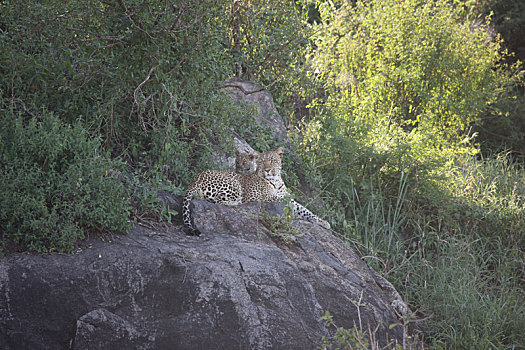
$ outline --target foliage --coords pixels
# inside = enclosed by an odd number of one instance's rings
[[[273,86],[276,82],[271,79],[278,78],[288,70],[295,54],[300,50],[301,46],[306,40],[305,31],[302,21],[305,4],[299,1],[295,2],[278,0],[274,1],[261,0],[255,1],[237,0],[232,2],[230,10],[231,32],[230,36],[232,52],[236,62],[235,72],[236,76],[251,79],[257,78],[261,81],[270,81]]]
[[[400,174],[393,198],[385,196],[385,185],[379,177],[371,177],[365,187],[354,186],[347,189],[353,196],[347,201],[348,205],[346,209],[352,213],[352,219],[347,223],[343,232],[348,237],[362,242],[362,253],[366,261],[376,270],[393,282],[419,317],[429,319],[418,324],[431,348],[467,348],[474,343],[480,347],[509,348],[523,343],[523,292],[522,288],[525,238],[523,232],[525,212],[524,171],[506,158],[480,162],[475,159],[458,164],[455,173],[458,179],[449,186],[457,189],[453,197],[443,196],[440,209],[415,207],[407,194],[419,185],[405,174]]]
[[[431,211],[442,206],[441,199],[448,196],[446,189],[455,179],[453,163],[478,152],[472,145],[472,136],[465,132],[470,124],[477,121],[502,96],[508,85],[521,77],[508,72],[499,63],[503,57],[498,41],[491,42],[482,27],[472,27],[461,21],[463,13],[443,1],[433,2],[379,0],[370,2],[358,2],[356,6],[343,5],[338,9],[325,2],[320,8],[324,24],[319,25],[315,51],[311,58],[317,77],[328,89],[330,97],[314,106],[319,116],[306,124],[298,141],[306,160],[323,175],[317,181],[329,191],[334,201],[346,203],[353,198],[352,188],[359,187],[362,193],[368,193],[367,182],[374,178],[384,183],[385,197],[393,196],[397,177],[404,176],[411,182],[417,183],[417,187],[407,194],[412,205],[424,211]],[[344,229],[351,212],[345,209],[335,215]]]
[[[476,139],[480,144],[481,151],[486,155],[506,151],[511,152],[516,159],[522,162],[525,158],[525,86],[521,84],[515,86],[509,97],[495,104],[493,109],[483,116],[480,124],[475,126],[474,131],[480,135]],[[518,0],[461,0],[466,10],[466,15],[472,18],[473,26],[484,22],[483,18],[490,15],[491,21],[487,29],[489,34],[498,33],[505,40],[501,43],[512,53],[505,57],[505,62],[516,62],[525,60],[525,37],[524,33],[525,23],[525,2]]]
[[[495,112],[485,115],[482,119],[480,124],[475,126],[473,130],[478,134],[477,142],[479,142],[481,151],[486,155],[493,155],[494,153],[507,152],[511,154],[517,161],[524,162],[525,158],[525,91],[522,87],[516,87],[515,98],[499,102],[496,106],[499,113]]]
[[[450,7],[447,1],[425,2],[414,0],[397,1],[391,0],[358,2],[355,7],[344,5],[338,9],[331,7],[329,2],[323,4],[321,12],[325,18],[325,24],[320,27],[313,61],[314,67],[332,91],[328,104],[338,112],[338,118],[342,125],[352,120],[369,127],[381,124],[384,128],[393,125],[408,131],[415,129],[423,133],[431,133],[448,140],[461,137],[462,131],[493,104],[513,79],[500,63],[505,54],[500,52],[500,40],[490,41],[483,26],[474,29],[467,23],[461,22],[461,13]]]
[[[324,322],[327,328],[335,328],[336,330],[333,336],[330,337],[322,336],[323,346],[323,350],[336,348],[335,349],[361,350],[370,349],[374,350],[383,349],[424,349],[423,345],[419,339],[404,334],[405,338],[403,344],[398,344],[390,343],[383,347],[379,345],[379,341],[376,337],[377,328],[372,330],[369,325],[364,331],[362,325],[356,325],[352,328],[346,329],[342,327],[338,327],[335,323],[333,317],[327,310],[324,315],[319,320]],[[390,330],[391,328],[401,326],[398,324],[389,325]]]
[[[506,42],[506,45],[514,51],[521,50],[518,54],[521,61],[525,56],[525,52],[523,52],[523,48],[525,45],[525,38],[523,34],[523,29],[525,25],[525,2],[518,0],[494,0],[485,7],[485,12],[492,12],[494,17],[494,24],[496,31],[502,35]]]
[[[54,251],[71,253],[77,240],[83,238],[87,232],[98,232],[107,230],[126,231],[131,227],[128,223],[130,212],[127,192],[118,174],[123,170],[123,164],[109,159],[107,152],[102,150],[100,139],[90,139],[82,124],[78,123],[73,126],[66,125],[53,114],[43,113],[40,119],[32,118],[26,124],[21,117],[8,111],[0,120],[0,210],[0,239],[3,246],[15,244],[21,249],[27,249],[39,252]]]
[[[333,347],[331,343],[337,344],[338,348],[345,349],[370,349],[370,343],[369,336],[362,331],[357,329],[356,325],[353,329],[345,329],[341,327],[336,327],[336,332],[332,339],[328,339],[327,337],[323,337],[323,349],[330,349]],[[320,317],[320,321],[324,321],[327,328],[328,327],[335,326],[332,315],[327,311],[326,311],[324,316]],[[372,348],[378,348],[376,346]]]
[[[227,150],[231,145],[226,141],[233,128],[242,135],[251,121],[242,110],[234,108],[216,84],[230,75],[228,65],[228,34],[226,22],[217,20],[226,12],[226,5],[211,1],[187,2],[146,2],[129,0],[105,2],[57,1],[35,4],[19,1],[3,2],[0,14],[2,45],[0,52],[0,91],[4,98],[4,106],[29,113],[44,107],[71,124],[80,118],[93,134],[100,135],[114,156],[122,154],[144,176],[151,177],[159,173],[180,183],[189,181],[192,174],[187,171],[191,159],[198,169],[211,165],[211,155],[216,147]]]
[[[423,328],[428,343],[434,347],[461,348],[473,343],[483,347],[511,347],[524,342],[521,334],[524,294],[519,282],[523,279],[523,261],[525,202],[523,169],[505,155],[483,159],[474,145],[475,137],[468,129],[487,115],[505,115],[509,110],[513,89],[523,76],[520,65],[505,65],[506,54],[498,38],[487,34],[487,27],[471,22],[463,6],[452,7],[445,1],[426,2],[414,0],[395,1],[377,0],[335,5],[331,2],[321,2],[320,11],[322,22],[316,28],[317,33],[310,57],[312,78],[327,91],[311,104],[316,117],[302,121],[296,143],[308,167],[310,181],[323,191],[334,228],[347,238],[362,242],[364,255],[369,263],[392,281],[422,317],[430,317]]]
[[[161,198],[163,191],[175,195],[180,195],[184,194],[184,190],[176,186],[168,180],[162,180],[157,172],[156,176],[142,181],[136,176],[131,175],[126,178],[126,183],[133,191],[130,197],[133,208],[133,216],[139,221],[167,222],[169,224],[174,223],[179,213],[171,207],[166,201]]]
[[[474,122],[505,94],[508,85],[520,78],[520,74],[514,75],[501,66],[500,61],[505,55],[499,51],[499,41],[490,41],[483,27],[473,27],[462,21],[463,13],[443,1],[433,2],[379,0],[370,2],[358,2],[356,6],[343,5],[338,9],[325,2],[320,8],[324,23],[319,25],[315,50],[311,57],[315,77],[327,87],[329,96],[313,105],[318,116],[305,124],[298,142],[308,163],[322,175],[318,180],[331,194],[334,203],[346,203],[354,198],[351,188],[359,187],[362,194],[369,192],[368,183],[371,178],[383,182],[384,197],[392,197],[397,189],[395,180],[402,175],[419,185],[408,194],[411,203],[423,211],[431,211],[441,206],[441,199],[447,195],[445,188],[454,180],[453,163],[462,157],[477,154],[467,127]],[[341,208],[334,218],[344,229],[352,212]]]
[[[525,309],[522,302],[523,294],[519,287],[520,274],[518,270],[523,263],[522,252],[515,248],[507,248],[499,241],[491,242],[480,240],[471,242],[462,237],[457,238],[451,237],[441,242],[437,256],[431,267],[425,260],[415,259],[412,263],[419,262],[417,270],[411,267],[411,282],[415,284],[408,288],[412,289],[414,301],[420,305],[424,305],[433,316],[423,329],[430,337],[434,344],[449,344],[456,348],[467,348],[474,344],[484,344],[483,347],[502,348],[518,348],[525,340],[522,331],[524,323],[523,316]]]
[[[314,82],[307,78],[304,51],[311,39],[312,27],[306,24],[309,20],[315,21],[317,17],[315,2],[307,0],[290,1],[284,0],[234,0],[230,8],[230,44],[232,57],[234,61],[234,74],[240,78],[257,81],[271,92],[276,106],[284,120],[285,124],[289,124],[295,114],[302,116],[309,113],[305,103],[317,93]]]
[[[283,212],[284,212],[284,217],[276,216],[270,216],[267,212],[263,210],[260,216],[261,222],[265,227],[267,231],[271,236],[280,239],[284,244],[290,245],[296,242],[297,238],[304,236],[297,229],[293,224],[294,215],[293,212],[293,204],[288,196],[283,202],[285,204]]]

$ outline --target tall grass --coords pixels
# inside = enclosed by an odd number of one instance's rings
[[[416,314],[416,318],[427,318],[417,327],[429,346],[436,349],[516,349],[525,347],[525,295],[524,291],[525,187],[525,171],[503,155],[488,159],[467,158],[457,162],[451,169],[447,183],[441,183],[439,201],[425,204],[425,210],[416,203],[420,185],[408,174],[410,170],[400,173],[396,184],[384,184],[379,176],[370,176],[366,184],[367,192],[351,186],[352,199],[346,203],[353,219],[345,233],[346,237],[362,240],[364,260],[394,283]]]

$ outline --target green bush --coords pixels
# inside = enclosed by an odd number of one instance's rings
[[[125,231],[129,229],[130,210],[128,194],[118,174],[123,170],[122,163],[110,160],[106,151],[102,151],[100,139],[91,139],[82,125],[78,123],[72,126],[63,123],[53,114],[45,113],[39,118],[32,118],[25,123],[21,116],[13,113],[5,113],[0,120],[0,202],[0,244],[9,249],[19,250],[72,252],[78,239],[84,238],[88,232]]]
[[[322,174],[320,181],[337,201],[347,202],[355,196],[348,190],[353,187],[364,195],[370,177],[380,178],[385,197],[393,197],[397,188],[395,184],[401,175],[409,177],[411,182],[418,185],[406,194],[412,206],[426,212],[442,207],[442,198],[452,198],[454,189],[448,187],[455,180],[454,163],[479,152],[473,145],[473,135],[468,133],[468,126],[475,123],[509,92],[511,86],[521,78],[521,72],[509,70],[501,63],[505,57],[499,39],[491,40],[483,26],[473,26],[464,21],[463,8],[451,6],[447,1],[430,2],[415,0],[375,0],[335,6],[330,2],[321,3],[320,10],[323,23],[318,25],[314,50],[310,58],[312,73],[327,89],[328,97],[313,106],[318,115],[304,127],[298,142],[308,163]],[[337,214],[340,222],[351,217],[351,211]]]
[[[252,121],[242,109],[234,108],[218,87],[218,83],[230,76],[227,21],[220,21],[228,11],[228,4],[212,1],[176,1],[169,3],[147,2],[132,0],[109,2],[62,1],[53,0],[31,5],[25,1],[9,1],[0,3],[0,32],[2,43],[0,50],[0,92],[4,108],[36,115],[41,108],[51,111],[62,120],[72,124],[80,118],[90,133],[101,137],[106,148],[115,156],[122,155],[141,176],[152,177],[161,172],[163,177],[172,179],[176,184],[187,183],[192,175],[187,169],[194,165],[198,170],[211,164],[210,158],[216,149],[227,149],[232,146],[227,142],[232,129],[243,135],[245,129]]]
[[[313,104],[318,116],[307,125],[302,138],[302,147],[319,154],[305,154],[315,166],[320,168],[331,190],[340,191],[362,170],[381,169],[379,173],[388,184],[388,177],[396,177],[408,164],[414,169],[409,175],[420,178],[421,191],[431,195],[432,189],[450,181],[450,165],[460,156],[475,154],[469,127],[493,108],[494,104],[506,96],[512,85],[521,79],[521,72],[509,70],[503,63],[505,56],[498,39],[491,41],[483,26],[473,26],[463,20],[463,11],[450,5],[448,1],[388,0],[358,2],[355,6],[345,4],[337,8],[330,2],[324,2],[320,8],[324,23],[318,25],[315,46],[310,58],[312,75],[327,89],[328,96]],[[341,171],[351,166],[351,171]],[[318,159],[324,160],[316,165]]]
[[[263,2],[242,2],[192,1],[148,2],[133,0],[98,2],[52,0],[35,4],[14,0],[0,3],[0,94],[3,98],[3,107],[35,114],[42,107],[52,112],[65,122],[73,123],[80,117],[91,134],[98,134],[113,155],[123,155],[142,177],[155,177],[159,174],[179,185],[188,183],[194,173],[212,165],[212,155],[219,150],[231,150],[230,137],[232,129],[243,136],[247,128],[254,124],[249,111],[234,107],[220,88],[221,82],[239,72],[239,76],[246,79],[255,79],[269,86],[279,85],[300,45],[304,40],[298,15],[302,5],[287,1]]]
[[[320,26],[313,63],[332,93],[329,102],[339,112],[342,124],[350,120],[356,120],[371,127],[378,124],[396,125],[409,132],[415,128],[421,132],[451,138],[461,137],[463,130],[471,123],[476,121],[501,95],[515,78],[500,64],[505,57],[498,39],[491,41],[483,26],[474,27],[462,20],[462,11],[451,6],[448,1],[429,2],[416,0],[377,0],[358,2],[355,6],[345,5],[338,9],[333,8],[328,1],[321,8],[326,24]]]

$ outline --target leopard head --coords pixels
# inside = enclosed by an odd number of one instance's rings
[[[243,174],[247,175],[255,173],[257,169],[257,161],[259,157],[259,153],[255,152],[255,154],[246,153],[242,152],[236,151],[235,170],[236,173]]]
[[[265,178],[269,180],[281,180],[282,158],[284,152],[284,148],[280,147],[273,151],[263,152],[260,156],[257,163],[257,169],[258,175]]]

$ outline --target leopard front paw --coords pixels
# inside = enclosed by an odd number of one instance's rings
[[[330,223],[322,219],[320,219],[318,223],[320,226],[328,230],[332,229],[331,228],[331,227]]]

